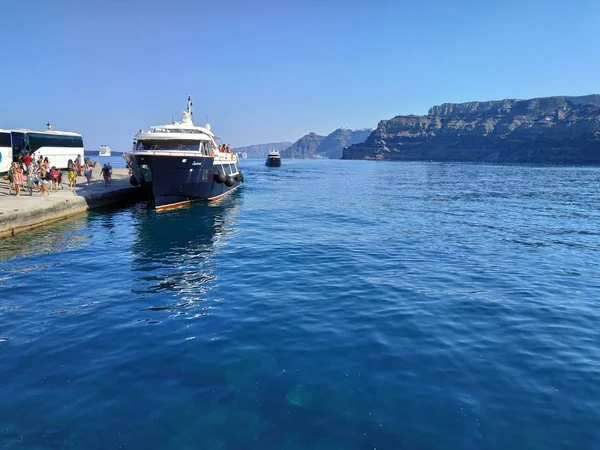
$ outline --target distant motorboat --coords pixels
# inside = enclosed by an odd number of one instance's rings
[[[106,145],[101,145],[99,151],[99,156],[111,157],[111,148]]]
[[[238,157],[244,159],[248,158],[248,156],[247,152],[243,151],[238,153]]]
[[[268,152],[267,158],[265,164],[268,167],[279,167],[283,164],[282,163],[279,151],[274,150],[272,150]]]

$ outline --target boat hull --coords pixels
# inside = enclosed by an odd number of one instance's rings
[[[269,167],[280,167],[282,163],[281,160],[281,158],[274,158],[268,157],[265,163],[266,166]]]
[[[147,191],[156,209],[163,209],[185,205],[197,200],[215,200],[224,196],[239,187],[240,177],[230,176],[228,182],[219,182],[214,175],[220,171],[219,164],[214,164],[213,157],[188,157],[161,155],[142,155],[128,154],[124,156],[133,173],[136,182]],[[235,160],[227,163],[234,164]]]

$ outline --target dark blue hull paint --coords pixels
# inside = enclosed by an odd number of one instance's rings
[[[219,183],[213,179],[217,169],[213,163],[213,157],[189,157],[161,155],[129,155],[124,156],[133,171],[134,176],[142,187],[146,189],[152,198],[155,208],[160,208],[172,205],[181,204],[197,200],[208,200],[222,196],[235,189],[239,186],[239,180],[234,180],[233,186],[228,186],[224,183]],[[149,170],[144,177],[144,170],[147,166]]]
[[[282,165],[281,158],[272,158],[268,157],[266,161],[265,165],[269,167],[279,167]]]

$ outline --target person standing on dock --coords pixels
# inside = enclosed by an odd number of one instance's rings
[[[15,167],[15,163],[13,162],[10,167],[7,176],[8,177],[9,195],[11,195],[14,188],[14,181]]]
[[[50,171],[51,183],[51,191],[53,190],[58,191],[59,189],[59,183],[60,173],[58,169],[54,166],[53,165]]]
[[[82,172],[83,160],[81,155],[77,155],[76,161],[77,169],[77,174],[78,176],[82,176]]]
[[[76,178],[77,176],[73,167],[71,167],[70,169],[69,167],[68,174],[69,186],[72,191],[76,186]]]
[[[32,162],[32,158],[29,153],[30,152],[26,152],[23,158],[23,160],[25,167],[29,167],[30,166]]]
[[[111,163],[107,163],[103,166],[102,170],[102,174],[105,182],[105,186],[109,186],[111,183],[112,168],[110,164]]]
[[[17,166],[14,173],[14,185],[16,193],[16,196],[20,196],[20,192],[21,188],[23,185],[23,170],[20,165],[17,165]]]
[[[84,172],[87,183],[89,185],[91,181],[92,177],[92,166],[91,168],[90,164],[86,163],[85,166]]]
[[[48,185],[49,183],[47,179],[47,174],[43,167],[40,170],[40,186],[41,196],[49,196]]]

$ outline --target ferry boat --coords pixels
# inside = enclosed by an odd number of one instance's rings
[[[192,98],[188,96],[187,109],[182,112],[182,121],[169,124],[151,127],[149,131],[141,131],[135,135],[132,153],[122,154],[132,171],[131,184],[140,185],[147,190],[157,210],[182,206],[198,200],[214,200],[224,196],[238,188],[245,178],[238,168],[238,159],[236,153],[227,146],[218,146],[208,123],[202,127],[193,125]]]
[[[108,157],[112,156],[111,155],[111,148],[106,145],[101,145],[99,151],[99,156]]]
[[[282,163],[279,151],[273,150],[272,150],[268,152],[268,153],[265,165],[269,167],[279,167],[283,164]]]

